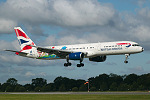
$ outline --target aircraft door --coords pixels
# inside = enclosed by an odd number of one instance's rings
[[[102,48],[100,42],[97,47],[97,50],[100,51],[101,51]]]

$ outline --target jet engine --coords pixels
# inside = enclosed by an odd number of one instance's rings
[[[97,56],[95,57],[89,58],[89,61],[98,62],[104,62],[106,60],[106,56]]]
[[[74,53],[72,53],[67,56],[68,59],[71,60],[78,60],[83,61],[84,55],[84,53],[78,52]]]

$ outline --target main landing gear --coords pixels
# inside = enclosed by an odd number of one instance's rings
[[[128,63],[128,62],[127,59],[128,61],[128,56],[130,56],[130,54],[125,54],[125,58],[126,56],[124,63]]]
[[[65,65],[63,66],[67,67],[73,65],[69,62],[63,64]]]
[[[67,59],[67,63],[64,63],[64,66],[67,67],[72,65],[73,64],[69,62],[69,59]]]
[[[77,64],[77,67],[83,67],[84,66],[83,62],[82,64],[80,60],[80,64]]]
[[[72,63],[68,62],[63,64],[65,65],[63,66],[67,67],[72,65]],[[83,67],[85,65],[82,63],[78,64],[77,63],[77,67]]]
[[[64,63],[64,66],[67,67],[72,65],[73,64],[69,62],[69,59],[67,59],[67,63]],[[77,64],[77,67],[83,67],[85,65],[81,62],[84,60],[80,60],[80,64]]]

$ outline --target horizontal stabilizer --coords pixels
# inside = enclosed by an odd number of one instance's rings
[[[20,51],[9,50],[5,50],[3,51],[15,52],[16,55],[25,56],[29,53],[20,52]]]

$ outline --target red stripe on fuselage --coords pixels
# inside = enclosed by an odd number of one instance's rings
[[[129,43],[117,43],[117,45],[132,45]]]

